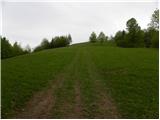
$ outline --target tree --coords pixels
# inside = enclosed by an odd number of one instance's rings
[[[68,45],[69,45],[68,38],[65,36],[61,36],[59,37],[55,37],[54,41],[52,42],[54,42],[54,46],[55,48],[60,47],[64,47]]]
[[[151,42],[151,47],[155,48],[159,48],[159,31],[158,31],[155,29],[149,29],[148,34],[149,34],[149,38]]]
[[[154,29],[159,30],[159,9],[156,9],[152,15],[151,20],[150,24],[149,22],[149,27],[150,27]]]
[[[12,46],[9,42],[5,37],[1,37],[0,35],[1,43],[1,59],[8,58],[13,56]]]
[[[113,36],[111,34],[110,37],[109,36],[108,41],[115,41]]]
[[[105,38],[105,42],[107,42],[109,37],[107,35]]]
[[[152,15],[151,20],[150,24],[149,22],[148,33],[148,37],[150,38],[147,38],[151,40],[151,47],[159,48],[159,11],[157,8]]]
[[[51,48],[51,46],[48,40],[49,39],[44,38],[39,46],[37,46],[34,50],[34,52],[41,51],[42,50]]]
[[[71,44],[72,40],[72,38],[70,34],[68,36],[68,44]]]
[[[19,45],[16,41],[13,45],[13,54],[14,56],[21,55],[22,55],[24,51],[23,50],[20,45],[20,43]]]
[[[70,34],[67,36],[57,36],[53,38],[52,39],[50,44],[51,48],[64,47],[69,45],[72,41],[71,35]]]
[[[126,24],[127,28],[126,27],[127,31],[126,32],[124,31],[118,31],[115,36],[114,39],[117,45],[117,46],[124,47],[148,47],[146,48],[152,47],[159,48],[159,11],[157,8],[152,15],[151,21],[148,28],[146,29],[148,30],[141,30],[141,29],[137,22],[135,18],[132,18],[128,20]]]
[[[31,49],[29,45],[28,44],[25,48],[24,52],[25,54],[30,53],[31,53]]]
[[[99,40],[102,44],[106,39],[106,37],[104,33],[102,32],[101,31],[97,39],[98,39],[98,42]]]
[[[144,44],[146,48],[150,48],[151,46],[151,35],[148,29],[144,29],[143,32],[144,30]]]
[[[89,40],[91,43],[95,43],[97,41],[97,37],[95,32],[92,32],[89,38]]]
[[[114,39],[117,45],[118,46],[123,47],[127,47],[128,46],[127,39],[126,40],[127,35],[125,31],[124,30],[122,31],[118,31],[115,36]]]
[[[39,51],[44,50],[44,48],[43,50],[41,46],[38,46],[34,48],[34,52],[38,52]]]
[[[49,49],[50,48],[50,44],[48,40],[49,39],[44,38],[41,43],[40,45],[42,49]]]
[[[53,37],[50,43],[50,47],[53,48],[55,47],[54,42],[56,38],[55,36],[54,39]]]
[[[130,32],[134,32],[140,30],[140,27],[139,27],[137,22],[135,18],[132,18],[128,20],[126,24],[128,32],[129,31]]]
[[[132,18],[128,20],[126,24],[128,32],[127,39],[127,47],[138,47],[140,42],[142,41],[140,41],[141,39],[140,40],[141,34],[140,29],[141,31],[141,29],[137,22],[135,18]]]
[[[23,50],[21,46],[16,42],[13,44],[13,46],[9,43],[9,39],[8,41],[5,37],[1,37],[0,35],[1,43],[1,59],[3,59],[16,56],[19,55],[25,54],[29,52],[24,50]]]

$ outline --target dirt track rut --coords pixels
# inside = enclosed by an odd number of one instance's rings
[[[85,100],[83,100],[87,98],[82,99],[82,97],[84,97],[82,93],[83,89],[82,84],[83,78],[81,77],[83,73],[83,72],[85,70],[87,74],[88,74],[88,80],[92,80],[93,82],[93,86],[95,90],[95,92],[89,94],[95,94],[96,99],[94,100],[95,104],[95,105],[93,113],[91,111],[91,118],[117,118],[121,117],[117,110],[116,106],[110,96],[108,95],[102,80],[100,80],[101,78],[96,69],[93,62],[90,57],[90,53],[86,52],[88,50],[86,49],[80,49],[75,56],[75,57],[71,63],[71,64],[67,66],[65,70],[60,73],[50,85],[50,87],[46,90],[41,91],[34,94],[32,98],[27,102],[25,107],[23,109],[16,111],[16,115],[13,117],[16,118],[47,118],[88,118],[85,114],[86,106],[83,104],[85,104]],[[82,58],[80,57],[83,57],[82,61],[78,61]],[[70,94],[72,96],[67,96],[66,94]],[[71,82],[68,85],[67,82]],[[64,96],[66,96],[66,99],[64,99]],[[84,69],[84,70],[83,70],[82,69],[82,65]],[[80,62],[84,62],[82,63],[78,63]],[[87,65],[82,64],[84,63]]]

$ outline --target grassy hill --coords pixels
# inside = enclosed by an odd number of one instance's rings
[[[158,49],[136,48],[118,48],[111,44],[96,44],[84,43],[70,46],[70,47],[47,50],[39,52],[7,59],[1,61],[2,73],[1,77],[2,91],[2,118],[158,118],[159,114],[158,107],[159,103],[158,96]]]

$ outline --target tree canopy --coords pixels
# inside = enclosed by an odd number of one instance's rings
[[[72,38],[70,34],[66,36],[56,36],[50,40],[52,41],[50,43],[45,37],[42,41],[41,44],[34,49],[34,52],[40,51],[46,49],[56,48],[61,47],[65,47],[71,44],[72,40]]]
[[[138,24],[137,20],[134,18],[129,19],[126,23],[126,31],[119,31],[115,34],[114,39],[117,45],[117,46],[124,47],[148,47],[146,48],[153,47],[158,48],[159,46],[159,11],[157,8],[152,15],[151,22],[149,24],[148,28],[144,30],[141,30],[141,28]]]
[[[149,22],[149,27],[150,27],[154,29],[159,30],[159,9],[156,9],[152,15],[151,20],[150,24]]]
[[[29,52],[26,48],[26,50],[22,49],[22,48],[16,41],[13,45],[13,46],[8,42],[10,41],[5,38],[7,37],[4,37],[0,36],[1,42],[1,59],[3,59],[16,56],[28,53],[30,53],[30,50]]]
[[[102,43],[106,41],[106,37],[104,33],[102,32],[100,32],[100,33],[97,39],[98,39],[98,41]]]
[[[97,36],[95,32],[92,32],[89,38],[89,41],[93,43],[95,43],[97,40]]]

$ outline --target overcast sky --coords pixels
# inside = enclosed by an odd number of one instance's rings
[[[122,30],[126,28],[126,21],[134,16],[142,29],[147,28],[147,24],[150,22],[151,16],[154,10],[159,7],[157,1],[149,2],[91,2],[30,2],[26,0],[26,2],[3,2],[1,8],[2,6],[2,30],[3,36],[6,36],[12,44],[17,40],[23,47],[29,44],[32,48],[38,45],[42,40],[44,38],[51,40],[52,37],[59,35],[66,35],[70,33],[72,37],[73,43],[76,43],[88,41],[89,36],[92,31],[94,31],[98,34],[102,30],[107,36],[114,35],[118,30]]]

